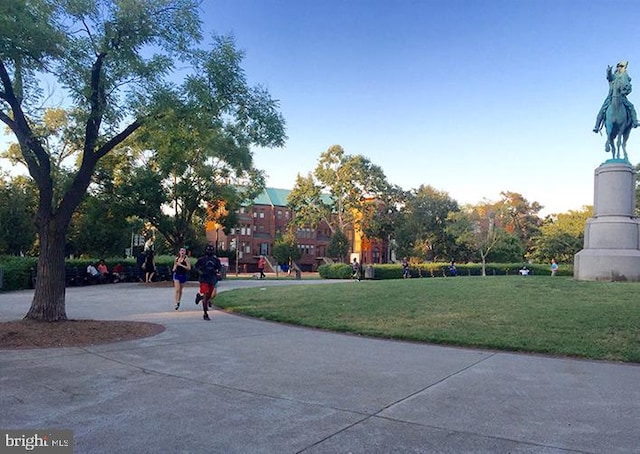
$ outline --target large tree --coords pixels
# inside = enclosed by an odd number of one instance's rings
[[[539,229],[539,233],[533,240],[533,247],[531,258],[539,262],[549,262],[553,257],[559,262],[572,263],[575,255],[583,248],[585,227],[588,218],[593,215],[593,208],[590,206],[586,206],[579,210],[571,210],[565,213],[553,214],[545,219]]]
[[[446,223],[449,213],[459,211],[458,203],[446,192],[437,190],[431,186],[422,185],[418,188],[407,193],[406,202],[402,210],[402,217],[397,232],[397,240],[399,251],[402,256],[411,256],[425,258],[432,260],[449,260],[457,258],[457,249],[455,240],[446,230]]]
[[[122,180],[128,180],[120,189],[120,194],[137,194],[137,198],[130,200],[134,213],[152,223],[172,245],[181,245],[192,236],[193,219],[207,219],[207,208],[216,210],[221,203],[227,208],[224,218],[218,217],[215,221],[227,228],[234,227],[233,217],[237,208],[251,200],[263,190],[264,174],[254,167],[251,146],[270,147],[281,146],[285,140],[284,121],[277,109],[277,102],[271,99],[268,93],[259,87],[249,87],[240,64],[244,54],[236,49],[233,40],[227,37],[217,37],[211,51],[202,53],[194,74],[189,76],[181,90],[189,96],[172,99],[172,111],[166,115],[171,118],[171,129],[165,127],[166,117],[160,122],[150,122],[135,133],[131,142],[138,155],[145,157]],[[138,185],[143,180],[146,187],[143,191],[129,189]],[[160,193],[164,200],[157,200]]]
[[[521,195],[521,194],[509,191],[505,191],[501,192],[501,198],[496,204],[498,222],[504,228],[506,232],[518,239],[522,250],[529,254],[533,245],[532,240],[537,234],[542,221],[538,214],[543,207],[537,202],[530,202]]]
[[[320,155],[316,169],[305,177],[298,175],[296,183],[288,199],[288,206],[296,213],[293,221],[297,226],[318,225],[322,220],[328,224],[333,233],[344,232],[349,228],[358,228],[362,231],[366,226],[362,223],[370,220],[370,216],[364,215],[370,211],[372,201],[382,202],[389,208],[393,208],[388,200],[390,194],[397,192],[388,182],[381,168],[362,155],[348,155],[340,145],[334,145]],[[370,233],[380,235],[387,227],[370,225]]]
[[[387,191],[379,193],[376,198],[366,198],[361,208],[361,214],[356,220],[364,237],[373,240],[379,240],[388,244],[393,240],[401,218],[400,209],[405,202],[405,192],[399,187],[390,185]]]
[[[175,86],[174,62],[189,65],[196,71],[206,65],[216,64],[207,51],[193,49],[201,40],[197,0],[96,0],[88,2],[83,0],[17,0],[0,3],[0,118],[15,135],[28,170],[37,185],[39,197],[36,218],[40,247],[35,294],[26,318],[54,321],[66,319],[64,275],[65,237],[74,212],[82,201],[99,161],[144,125],[161,123],[172,112],[175,99],[195,98],[206,86],[190,85],[188,78],[182,87]],[[56,180],[51,151],[37,131],[42,122],[41,107],[48,102],[64,103],[71,115],[71,141],[78,156],[77,165],[66,183]],[[224,112],[210,128],[224,131],[228,113]],[[258,127],[241,111],[236,114],[249,127]],[[43,90],[54,83],[61,90],[53,94]],[[206,106],[202,106],[202,114],[208,114]],[[227,86],[232,93],[236,86]]]
[[[500,207],[495,203],[485,201],[474,205],[466,205],[459,211],[450,213],[447,219],[447,233],[453,235],[459,244],[475,252],[482,263],[482,275],[486,276],[486,265],[489,255],[499,242],[507,233],[499,222],[498,216]]]

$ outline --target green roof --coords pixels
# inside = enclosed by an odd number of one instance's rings
[[[288,197],[292,191],[287,189],[270,188],[266,188],[260,195],[253,199],[252,205],[267,205],[285,207],[287,206],[287,201]],[[327,204],[331,204],[332,200],[328,194],[322,194],[322,201]]]
[[[266,205],[286,207],[287,203],[287,199],[292,190],[273,188],[266,188],[263,192],[253,200],[253,205]]]

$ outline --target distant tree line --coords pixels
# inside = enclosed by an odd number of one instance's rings
[[[354,225],[367,237],[392,241],[398,258],[406,256],[416,261],[496,262],[511,263],[522,261],[547,262],[552,258],[565,263],[571,263],[575,254],[582,248],[585,223],[591,212],[590,206],[541,218],[539,214],[542,206],[536,202],[530,202],[519,193],[504,191],[498,201],[484,201],[471,205],[461,205],[444,192],[425,184],[408,192],[388,183],[383,171],[364,157],[348,155],[340,146],[333,146],[320,156],[317,168],[305,177],[299,175],[288,202],[294,213],[289,232],[276,240],[278,256],[297,258],[295,228],[326,221],[333,232],[329,253],[335,257],[346,257],[350,251],[344,231]],[[249,160],[236,171],[243,176],[242,185],[226,185],[224,177],[230,173],[221,169],[221,162],[192,158],[185,162],[165,156],[173,151],[173,137],[165,137],[157,130],[154,134],[158,149],[137,151],[134,139],[127,146],[115,151],[99,166],[85,197],[72,218],[66,239],[66,256],[119,257],[131,246],[133,238],[156,236],[156,248],[171,253],[176,246],[186,244],[197,250],[206,242],[204,227],[215,204],[223,200],[227,209],[222,219],[215,219],[226,229],[236,227],[236,208],[248,204],[264,184],[260,171],[252,167]],[[38,236],[33,220],[37,206],[37,188],[29,177],[4,174],[0,180],[0,255],[38,255]],[[198,148],[184,147],[182,153],[201,153]],[[11,149],[2,155],[12,158]],[[145,144],[153,140],[145,136]]]

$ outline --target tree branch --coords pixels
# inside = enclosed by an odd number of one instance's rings
[[[50,180],[50,161],[48,155],[34,134],[25,116],[20,103],[14,92],[12,81],[6,68],[4,62],[0,61],[0,81],[4,88],[5,99],[9,105],[13,114],[13,119],[11,119],[4,113],[0,118],[13,132],[16,136],[20,144],[22,153],[27,165],[29,172],[36,182],[41,190],[50,191],[52,187],[52,183]]]

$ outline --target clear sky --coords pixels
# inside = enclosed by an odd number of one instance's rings
[[[514,191],[545,206],[543,213],[561,212],[593,204],[593,174],[596,167],[611,156],[604,152],[604,138],[591,132],[598,111],[608,91],[605,68],[625,58],[636,89],[628,98],[640,108],[640,1],[566,0],[438,0],[205,0],[205,29],[222,34],[234,33],[238,47],[246,52],[244,66],[250,84],[263,84],[281,104],[281,110],[287,122],[289,140],[283,149],[255,151],[256,165],[267,172],[269,186],[291,188],[298,172],[305,174],[314,169],[319,155],[332,145],[341,144],[348,154],[362,154],[381,167],[391,182],[410,190],[424,184],[445,191],[460,203],[476,203],[485,199],[498,200],[500,191]],[[632,164],[640,162],[640,128],[632,133],[627,146]]]
[[[283,149],[255,150],[256,165],[268,173],[268,186],[292,189],[297,173],[306,174],[314,169],[320,154],[337,143],[349,154],[362,154],[383,169],[390,182],[411,190],[425,184],[446,192],[461,204],[498,199],[500,191],[513,191],[544,206],[543,214],[568,211],[593,203],[593,170],[611,155],[604,153],[604,137],[592,132],[595,117],[607,93],[606,68],[622,59],[629,60],[629,73],[636,88],[628,98],[640,108],[640,1],[556,0],[205,0],[202,7],[205,33],[234,34],[238,47],[247,53],[243,64],[250,85],[263,85],[278,100],[287,124],[288,141]],[[632,132],[627,148],[633,165],[640,161],[640,128]]]

